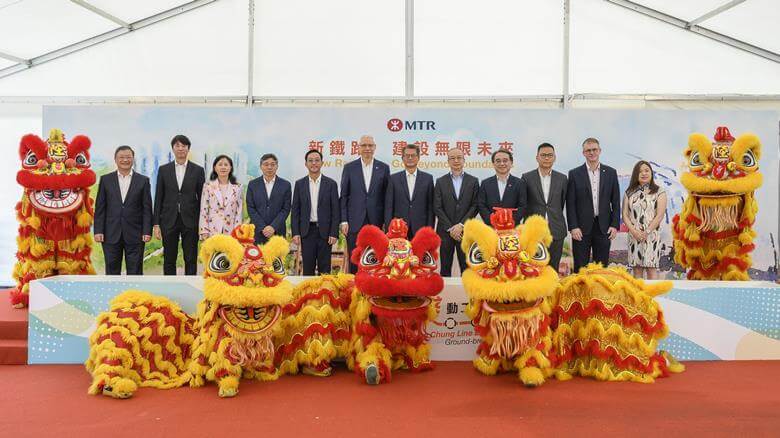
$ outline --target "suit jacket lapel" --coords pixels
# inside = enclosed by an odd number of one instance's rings
[[[373,160],[372,165],[373,167],[371,175],[371,179],[369,185],[369,189],[367,193],[374,189],[375,182],[378,177],[377,173],[378,174],[380,167],[376,164],[376,160]],[[361,165],[362,166],[362,158],[360,163]],[[362,167],[361,168],[361,176],[362,174]],[[364,187],[365,189],[365,184]]]
[[[302,204],[308,207],[309,218],[310,218],[312,206],[311,204],[310,187],[311,182],[309,176],[307,175],[304,180],[303,188],[301,196],[303,201]],[[307,216],[302,214],[302,218]]]
[[[599,205],[601,205],[601,200],[605,198],[601,195],[603,195],[603,191],[605,187],[606,170],[603,165],[599,165],[599,188],[598,195]],[[594,212],[596,216],[597,214],[598,216],[598,212]]]
[[[540,174],[538,169],[532,173],[531,182],[535,185],[543,204],[547,204],[547,200],[544,195],[543,186]],[[552,175],[551,178],[551,185],[550,190],[552,193]]]
[[[459,200],[463,197],[465,187],[467,180],[466,176],[467,176],[465,172],[464,171],[461,175],[461,184],[459,189],[457,195],[456,199]],[[451,173],[449,178],[447,178],[449,182],[449,185],[453,193],[455,193],[455,190],[454,185]]]
[[[122,203],[124,205],[127,200],[130,196],[134,189],[138,184],[138,181],[140,178],[136,172],[133,172],[128,190],[126,194],[125,199]],[[118,179],[118,171],[117,174],[117,185],[119,188]],[[121,198],[121,186],[120,189],[120,200]]]
[[[318,204],[318,209],[320,205],[324,205],[325,200],[324,199],[324,194],[326,190],[325,185],[326,184],[323,175],[320,175],[319,184],[319,189],[317,194]],[[319,219],[319,215],[318,213],[318,217]]]
[[[405,170],[401,172],[402,185],[404,189],[405,196],[408,201],[412,201],[410,200],[413,199],[413,195],[410,199],[409,191],[407,175]]]

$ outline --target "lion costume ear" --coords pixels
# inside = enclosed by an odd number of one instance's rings
[[[366,247],[370,246],[374,250],[378,260],[383,260],[387,252],[389,240],[383,231],[379,228],[373,225],[365,225],[359,232],[357,237],[356,246],[351,255],[351,260],[354,265],[359,265],[361,256]]]
[[[467,255],[472,244],[476,242],[483,254],[487,256],[493,256],[497,253],[498,239],[496,232],[491,227],[487,225],[479,219],[475,218],[467,221],[464,226],[464,231],[461,248]]]
[[[412,239],[411,244],[413,253],[421,260],[426,252],[429,252],[434,258],[434,260],[438,260],[439,256],[438,252],[441,240],[437,233],[430,227],[424,227],[419,229]]]
[[[525,222],[517,227],[519,235],[520,243],[521,248],[527,251],[534,251],[538,243],[542,243],[546,247],[548,247],[552,241],[552,236],[547,222],[541,215],[534,215],[527,218]]]
[[[40,159],[45,159],[47,156],[47,150],[48,148],[46,142],[36,135],[34,134],[28,134],[23,136],[20,142],[18,154],[21,160],[24,160],[28,152],[31,151]]]

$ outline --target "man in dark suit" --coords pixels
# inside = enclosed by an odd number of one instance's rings
[[[292,202],[291,224],[293,240],[301,252],[303,267],[303,275],[315,275],[315,271],[320,274],[331,273],[331,247],[337,241],[340,212],[340,208],[337,185],[334,180],[321,174],[322,160],[322,154],[317,150],[309,150],[305,155],[305,164],[308,170],[308,175],[296,181],[293,193]]]
[[[152,232],[152,204],[149,178],[133,171],[134,151],[130,146],[119,146],[114,155],[117,171],[104,175],[100,179],[95,205],[94,240],[102,244],[104,254],[106,275],[120,275],[122,259],[124,256],[127,275],[143,275],[143,256],[145,243],[150,241]]]
[[[616,238],[620,215],[620,190],[616,170],[599,162],[601,149],[598,140],[594,138],[588,138],[583,143],[582,148],[586,163],[569,171],[567,194],[567,212],[568,226],[572,236],[574,267],[575,272],[589,263],[592,251],[593,261],[599,262],[604,266],[608,266],[611,240]]]
[[[345,235],[347,242],[347,260],[350,273],[355,273],[355,266],[351,263],[350,255],[355,246],[358,233],[363,226],[367,224],[383,227],[385,215],[384,209],[385,203],[385,195],[390,172],[389,167],[386,163],[374,159],[376,145],[372,136],[364,135],[359,140],[360,159],[355,160],[345,165],[342,172],[340,206],[341,204],[341,232]]]
[[[526,187],[526,201],[525,218],[534,215],[540,215],[546,219],[553,237],[553,241],[549,247],[550,261],[549,265],[558,272],[564,240],[567,234],[566,222],[563,211],[566,200],[567,186],[567,177],[563,174],[552,169],[556,157],[554,147],[548,143],[543,143],[538,146],[536,158],[539,168],[523,174],[522,179]]]
[[[452,272],[453,253],[456,253],[461,274],[466,268],[466,258],[459,244],[463,237],[464,222],[477,215],[477,201],[479,189],[479,183],[477,178],[464,172],[465,157],[461,149],[453,148],[448,151],[448,162],[450,169],[449,173],[437,179],[434,191],[433,209],[438,220],[436,230],[441,239],[440,251],[441,263],[441,276],[450,277]]]
[[[405,220],[408,226],[408,233],[407,238],[411,238],[421,227],[434,225],[433,199],[434,191],[434,182],[431,174],[421,171],[417,167],[420,157],[420,151],[418,146],[414,144],[407,144],[402,151],[402,159],[405,169],[392,175],[388,182],[385,197],[385,224],[389,224],[393,218],[400,218]]]
[[[204,169],[187,159],[191,145],[190,139],[183,135],[177,135],[170,141],[175,160],[159,167],[157,178],[153,220],[155,237],[163,241],[163,269],[165,275],[176,275],[176,263],[178,255],[178,247],[180,237],[182,248],[186,275],[197,275],[197,249],[199,224],[200,200],[205,179]]]
[[[490,216],[493,212],[494,207],[510,208],[514,209],[513,216],[516,224],[520,224],[521,220],[524,216],[526,191],[525,186],[522,180],[510,174],[513,163],[513,156],[511,152],[505,149],[500,149],[492,153],[491,160],[497,175],[483,180],[480,186],[478,200],[479,213],[485,223],[490,225]]]
[[[290,182],[276,175],[278,168],[278,158],[273,154],[269,153],[261,156],[260,165],[262,176],[254,179],[248,183],[247,188],[246,201],[250,222],[255,225],[255,243],[261,244],[266,242],[272,235],[286,236],[286,221],[291,209],[291,186]]]

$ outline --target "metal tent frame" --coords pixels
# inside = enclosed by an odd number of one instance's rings
[[[403,96],[296,96],[271,97],[255,96],[253,92],[255,0],[249,0],[247,13],[249,36],[247,91],[246,96],[159,96],[139,97],[117,96],[91,97],[46,97],[30,96],[0,97],[0,103],[76,103],[83,104],[120,103],[161,104],[233,104],[256,105],[282,103],[353,103],[496,102],[556,102],[566,109],[574,100],[709,101],[780,101],[780,95],[700,94],[570,94],[570,44],[571,0],[562,0],[563,12],[563,68],[562,93],[554,95],[464,96],[440,96],[426,97],[416,96],[414,90],[414,0],[405,0],[405,71]],[[120,26],[112,30],[26,60],[0,48],[0,58],[17,63],[0,70],[0,79],[23,72],[35,67],[144,28],[214,3],[219,0],[195,0],[131,23],[126,22],[84,0],[69,0],[73,3]],[[660,21],[665,23],[776,63],[780,63],[780,54],[703,27],[702,23],[749,0],[732,0],[690,21],[667,14],[629,0],[602,0],[611,4]]]

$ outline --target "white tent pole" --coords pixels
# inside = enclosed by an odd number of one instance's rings
[[[218,0],[196,0],[129,24],[129,27],[121,27],[61,48],[39,56],[29,59],[27,63],[21,63],[10,66],[0,70],[0,78],[6,77],[48,62],[77,52],[90,47],[110,40],[136,30],[152,25],[193,10],[217,1]]]
[[[732,0],[727,3],[722,5],[703,15],[689,22],[687,27],[689,28],[711,18],[712,18],[725,11],[745,2],[747,0]]]
[[[610,3],[658,20],[674,26],[697,34],[721,43],[767,59],[780,64],[780,54],[771,51],[719,33],[697,25],[693,25],[689,26],[689,22],[628,0],[604,0]]]
[[[130,29],[130,24],[111,14],[83,0],[70,0],[71,2],[88,10],[98,15],[119,25],[124,28]]]
[[[569,98],[570,100],[570,86],[569,82],[570,72],[570,23],[571,19],[570,12],[570,0],[563,0],[564,10],[564,14],[563,18],[564,22],[563,33],[563,61],[562,108],[566,108],[570,106]]]
[[[414,0],[406,0],[405,3],[405,97],[409,98],[414,96]]]
[[[255,21],[254,17],[255,13],[255,0],[249,0],[248,11],[248,32],[249,36],[248,43],[248,66],[247,91],[246,104],[251,107],[254,103],[253,88],[253,78],[254,56],[254,27]]]

